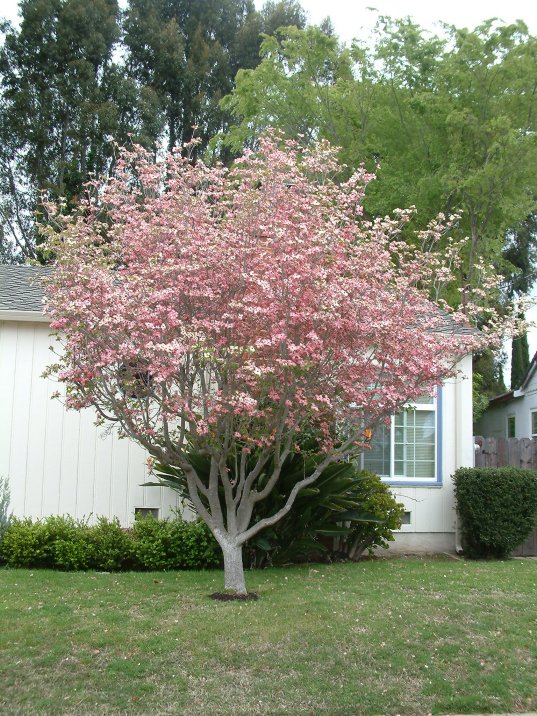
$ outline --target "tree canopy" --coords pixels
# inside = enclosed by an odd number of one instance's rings
[[[363,164],[377,173],[377,180],[369,185],[363,205],[371,216],[384,215],[395,206],[416,206],[417,224],[423,226],[438,212],[462,211],[457,232],[470,237],[459,284],[472,283],[478,260],[494,261],[499,271],[505,266],[503,251],[507,232],[535,209],[537,178],[534,169],[537,159],[537,42],[522,23],[502,27],[489,20],[471,32],[447,26],[443,37],[430,37],[410,20],[381,19],[373,50],[356,43],[349,50],[316,28],[286,30],[276,38],[267,38],[261,48],[262,61],[255,69],[240,71],[234,91],[222,103],[237,121],[222,141],[236,150],[245,143],[254,147],[258,135],[268,126],[276,126],[303,144],[322,137],[341,147],[340,157],[351,169]]]
[[[40,200],[66,197],[70,205],[76,204],[86,180],[111,172],[115,159],[115,146],[139,143],[155,152],[161,143],[171,149],[190,140],[194,132],[201,140],[201,150],[213,134],[227,128],[227,115],[219,106],[220,99],[232,90],[236,71],[241,67],[256,67],[262,33],[272,33],[281,25],[306,23],[300,5],[292,0],[270,1],[257,13],[251,0],[129,0],[125,11],[119,11],[117,0],[26,0],[20,4],[21,23],[17,30],[5,22],[1,27],[4,37],[0,55],[0,261],[42,258],[36,246],[36,224],[47,220]]]
[[[467,328],[481,310],[468,297],[463,312],[451,312],[446,303],[433,304],[429,297],[452,279],[450,267],[457,263],[458,245],[449,245],[443,263],[429,245],[440,242],[445,224],[434,220],[418,237],[422,248],[413,248],[399,238],[409,212],[399,211],[396,219],[365,220],[362,215],[363,186],[372,178],[360,170],[344,181],[333,150],[324,142],[303,153],[292,141],[282,145],[271,136],[260,140],[259,152],[244,154],[229,170],[191,162],[178,151],[157,164],[141,148],[120,158],[113,181],[97,184],[75,214],[55,213],[56,227],[45,229],[58,262],[47,286],[47,310],[65,348],[53,369],[67,385],[67,402],[72,408],[95,407],[104,420],[116,423],[122,433],[138,441],[161,463],[178,466],[186,476],[191,500],[223,549],[227,587],[244,593],[241,553],[244,542],[288,513],[299,491],[314,482],[328,464],[364,449],[372,430],[407,403],[428,392],[453,373],[459,356],[481,346],[498,342],[502,327],[494,320],[477,332]],[[295,484],[277,514],[250,525],[254,505],[272,492],[286,458],[298,448],[303,431],[313,431],[323,454],[313,471]],[[210,469],[205,479],[197,471],[192,453],[210,457]],[[491,292],[490,279],[483,274],[480,292]]]

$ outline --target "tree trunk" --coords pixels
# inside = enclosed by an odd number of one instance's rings
[[[247,594],[245,582],[242,555],[242,545],[239,546],[227,543],[228,544],[221,544],[224,558],[224,567],[225,589],[234,591],[238,594]]]

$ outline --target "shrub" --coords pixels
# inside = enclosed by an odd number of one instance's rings
[[[136,519],[133,530],[133,544],[135,557],[139,565],[143,568],[149,570],[163,570],[172,569],[170,554],[169,525],[166,521],[158,520],[150,516]]]
[[[14,519],[5,534],[3,546],[3,553],[8,566],[17,567],[43,567],[70,570],[84,570],[90,566],[93,555],[93,546],[90,539],[88,525],[67,516],[52,516],[42,520],[38,520],[34,522],[29,518],[22,520]]]
[[[40,522],[44,547],[45,566],[52,568],[57,568],[69,571],[88,569],[93,559],[93,547],[90,537],[90,529],[85,522],[76,520],[68,516],[51,516]]]
[[[507,556],[524,541],[537,524],[537,473],[531,471],[509,467],[501,468],[461,468],[454,474],[455,492],[465,554],[472,558],[503,558]]]
[[[93,549],[91,567],[100,571],[118,571],[134,567],[135,558],[132,534],[121,527],[118,519],[109,520],[105,517],[99,517],[96,525],[89,528],[89,536]]]
[[[356,520],[351,525],[351,530],[348,536],[342,540],[340,547],[342,554],[350,559],[357,559],[366,549],[370,554],[375,547],[389,548],[389,542],[394,540],[393,531],[400,528],[404,511],[404,506],[396,501],[388,485],[382,481],[379,476],[366,470],[357,470],[354,475],[355,481],[352,487],[356,499],[364,513],[373,517],[376,520]]]
[[[142,568],[150,570],[197,569],[215,567],[221,563],[220,550],[208,527],[200,521],[188,522],[179,517],[172,520],[156,520],[150,516],[136,520],[133,531],[135,556]]]
[[[179,517],[172,520],[156,520],[150,517],[137,520],[133,530],[123,530],[118,521],[100,517],[96,525],[89,527],[87,522],[74,520],[70,517],[49,517],[43,520],[14,519],[6,531],[4,543],[4,555],[8,566],[34,568],[38,567],[69,570],[97,569],[103,571],[114,571],[132,568],[152,570],[197,569],[216,567],[221,563],[220,550],[208,527],[202,522],[188,522]]]
[[[194,569],[213,568],[219,566],[222,561],[221,551],[219,546],[207,525],[202,520],[186,521],[178,517],[170,523],[172,532],[172,541],[176,549],[178,560],[174,569]]]
[[[329,465],[316,482],[299,493],[291,511],[275,525],[261,532],[245,546],[245,563],[260,567],[269,563],[278,564],[315,558],[342,558],[357,559],[366,550],[371,550],[377,546],[387,547],[389,541],[393,540],[393,530],[400,527],[404,508],[394,499],[388,486],[383,483],[377,475],[357,468],[354,463],[340,462]],[[290,454],[283,464],[278,482],[266,499],[255,504],[252,516],[252,523],[274,514],[285,504],[286,498],[293,486],[300,478],[312,471],[322,455],[315,452],[316,440],[312,435],[303,439],[303,451]],[[145,484],[149,486],[166,486],[176,490],[184,501],[189,502],[185,475],[179,467],[157,464],[156,475],[159,481]],[[209,480],[210,458],[205,455],[190,453],[189,458],[202,480]],[[231,457],[228,466],[231,474],[236,467]],[[269,463],[265,471],[266,476],[271,474],[272,468]],[[263,489],[263,477],[258,482],[258,489]],[[250,460],[254,463],[257,455],[252,454]]]
[[[39,532],[39,525],[35,523],[29,518],[23,519],[13,518],[9,527],[5,532],[2,547],[2,551],[3,557],[9,567],[34,567],[43,562],[43,544]]]

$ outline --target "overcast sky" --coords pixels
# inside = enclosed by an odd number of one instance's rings
[[[307,12],[309,21],[317,25],[329,14],[332,20],[337,34],[345,41],[349,41],[354,37],[365,39],[374,25],[376,17],[380,14],[395,17],[410,17],[423,27],[434,31],[437,23],[441,21],[461,27],[467,27],[472,29],[486,19],[497,17],[507,24],[519,18],[524,20],[532,33],[537,34],[537,2],[533,0],[463,0],[451,0],[442,3],[429,0],[364,0],[301,0],[301,4]],[[257,8],[263,6],[263,0],[255,0]]]
[[[382,14],[394,17],[410,17],[425,28],[434,30],[436,22],[443,21],[461,27],[473,28],[485,19],[496,17],[507,23],[519,19],[524,20],[533,34],[537,34],[537,2],[532,0],[451,0],[442,3],[431,0],[335,0],[301,0],[301,4],[307,12],[309,21],[317,25],[329,14],[341,39],[349,41],[354,37],[365,39],[374,25],[377,15]],[[18,0],[0,0],[0,15],[14,21],[17,16]],[[255,0],[256,6],[260,8],[265,0]],[[120,0],[121,5],[125,5],[125,0]]]

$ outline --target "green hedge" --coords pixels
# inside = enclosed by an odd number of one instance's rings
[[[200,569],[218,566],[221,562],[219,547],[204,523],[183,521],[180,517],[170,520],[159,521],[150,517],[137,520],[132,530],[123,530],[117,520],[111,521],[102,517],[92,526],[67,516],[53,516],[42,520],[20,519],[14,518],[5,532],[1,548],[2,558],[8,566],[15,567],[79,570],[117,571],[131,569],[165,570],[178,569]]]
[[[528,536],[537,525],[537,472],[509,467],[501,468],[461,468],[454,475],[455,493],[460,521],[464,552],[469,558],[504,558],[525,541]]]
[[[221,563],[221,550],[206,524],[200,521],[194,522],[189,522],[179,519],[168,521],[160,521],[149,518],[135,521],[133,533],[134,550],[137,563],[143,569],[156,570],[198,569],[216,567]]]

